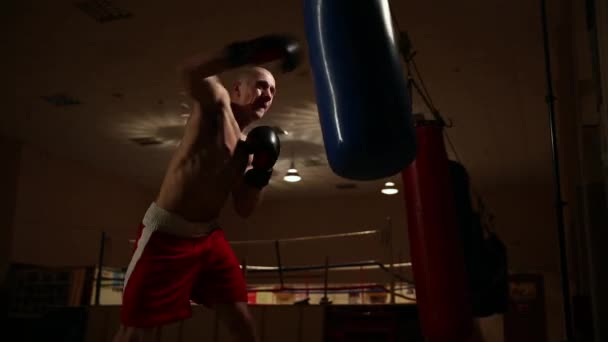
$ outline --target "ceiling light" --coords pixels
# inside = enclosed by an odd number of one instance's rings
[[[385,188],[381,190],[382,193],[388,195],[393,195],[398,193],[398,190],[395,188]]]
[[[283,179],[288,182],[297,182],[301,180],[301,176],[298,173],[296,169],[289,169],[287,173],[284,177]]]
[[[399,192],[397,188],[395,187],[395,183],[393,182],[387,182],[386,181],[385,186],[380,192],[386,195],[393,195],[398,193]]]
[[[285,176],[284,175],[284,180],[288,182],[297,182],[301,180],[301,176],[298,175],[300,174],[295,173],[291,173],[287,172],[289,173]]]
[[[67,94],[63,93],[57,93],[50,95],[46,96],[42,96],[43,99],[52,104],[59,107],[75,105],[81,104],[81,102]]]
[[[100,23],[104,23],[116,20],[129,18],[133,16],[132,13],[124,9],[120,8],[109,0],[86,0],[84,1],[80,1],[74,4],[77,8]]]
[[[301,180],[301,177],[296,169],[293,160],[289,169],[283,179],[287,182],[297,182]]]

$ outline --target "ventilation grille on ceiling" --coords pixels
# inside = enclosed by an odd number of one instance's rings
[[[353,189],[357,188],[357,185],[353,183],[339,183],[341,184],[336,184],[336,188],[342,190]]]
[[[303,165],[306,167],[316,167],[323,166],[326,164],[322,159],[318,158],[310,158],[303,161]]]
[[[131,138],[130,140],[142,146],[158,145],[162,143],[163,142],[159,139],[154,137],[139,137],[135,138]]]
[[[74,6],[80,10],[100,23],[105,23],[122,19],[127,19],[133,16],[133,14],[126,10],[122,9],[115,5],[112,1],[108,0],[87,0],[83,1],[75,2]]]
[[[56,93],[58,94],[54,94],[46,96],[42,96],[43,99],[49,103],[59,107],[77,105],[82,103],[78,100],[66,94],[62,93]]]

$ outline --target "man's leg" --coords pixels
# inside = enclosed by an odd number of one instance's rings
[[[113,338],[113,342],[143,342],[144,338],[144,330],[142,329],[127,327],[121,325],[119,329]]]
[[[249,310],[247,302],[237,302],[237,303],[227,304],[218,304],[214,306],[214,308],[219,316],[221,321],[226,325],[238,342],[260,342],[255,322]]]
[[[153,333],[155,327],[189,318],[191,314],[190,296],[192,285],[200,267],[196,263],[198,256],[192,249],[192,240],[177,237],[167,233],[159,232],[142,224],[131,261],[125,275],[125,279],[120,316],[121,325],[114,337],[114,342],[143,342],[148,334]],[[148,217],[150,211],[145,215]]]
[[[260,342],[256,329],[256,325],[250,312],[247,301],[247,286],[239,263],[222,230],[216,230],[209,237],[205,246],[201,246],[203,258],[201,258],[202,270],[193,288],[192,295],[192,300],[196,303],[202,304],[215,310],[223,324],[239,342]]]

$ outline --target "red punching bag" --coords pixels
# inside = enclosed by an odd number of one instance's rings
[[[420,317],[422,331],[427,341],[463,341],[471,334],[473,321],[467,283],[463,249],[457,220],[451,180],[448,167],[448,160],[443,139],[443,127],[435,121],[418,122],[416,127],[417,143],[416,159],[402,173],[407,216],[409,241],[418,310]]]

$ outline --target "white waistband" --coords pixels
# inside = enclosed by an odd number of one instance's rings
[[[182,237],[199,237],[209,235],[214,230],[219,228],[219,224],[215,221],[207,222],[192,222],[187,220],[176,214],[170,212],[158,206],[153,202],[148,209],[145,214],[142,222],[145,227],[150,229],[153,231],[160,231]]]

